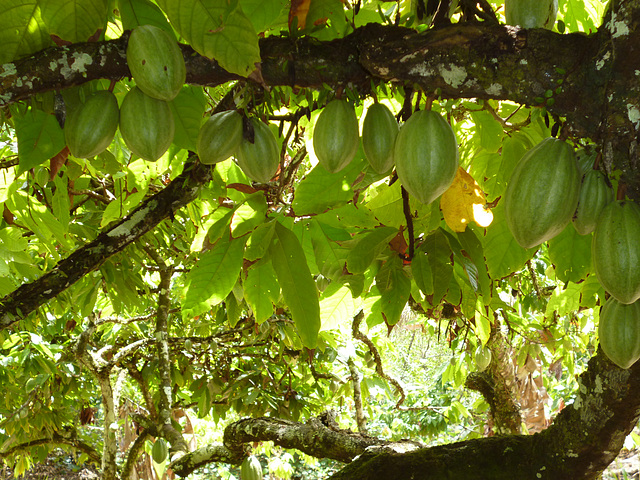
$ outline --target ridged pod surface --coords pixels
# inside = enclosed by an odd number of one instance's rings
[[[509,25],[518,25],[524,28],[544,28],[551,29],[554,25],[556,20],[558,8],[558,0],[505,0],[505,9],[506,23]]]
[[[611,296],[605,304],[600,313],[599,325],[598,329],[600,345],[608,358],[621,368],[628,369],[640,358],[640,302],[635,302],[627,305],[621,303]]]
[[[485,370],[489,365],[492,358],[492,354],[490,349],[485,346],[479,345],[476,350],[474,356],[476,364],[477,369],[481,372]]]
[[[370,106],[363,121],[362,140],[364,154],[372,168],[378,173],[382,174],[389,171],[393,167],[394,161],[393,152],[394,144],[399,128],[397,121],[387,106],[377,103]]]
[[[570,223],[577,206],[580,187],[580,177],[572,148],[564,141],[551,137],[544,140],[526,153],[514,169],[508,183],[504,198],[507,225],[518,243],[524,248],[531,248],[556,236]]]
[[[450,126],[440,114],[430,110],[422,110],[413,113],[404,125],[400,128],[394,146],[394,157],[398,177],[405,189],[422,203],[429,204],[447,190],[453,181],[458,167],[458,148],[455,135]]]
[[[142,92],[138,87],[134,87],[125,97],[122,103],[120,111],[120,132],[128,148],[135,154],[148,161],[155,161],[165,153],[173,141],[175,129],[173,115],[170,107],[167,102],[150,97]]]
[[[158,464],[163,463],[166,459],[168,455],[168,449],[166,441],[162,438],[157,438],[152,447],[152,457],[154,461]]]
[[[614,201],[604,207],[597,221],[592,243],[592,256],[595,271],[598,279],[605,290],[622,303],[629,304],[636,302],[640,297],[640,206],[630,201]]]
[[[246,175],[252,180],[261,183],[266,183],[274,176],[278,169],[279,165],[279,151],[276,138],[268,126],[259,120],[254,118],[251,120],[254,130],[254,142],[252,143],[244,138],[242,140],[236,154],[237,163]]]
[[[252,454],[244,459],[241,465],[241,480],[263,480],[262,469],[259,460]]]
[[[186,68],[183,55],[175,40],[166,32],[160,28],[150,25],[142,25],[135,28],[130,35],[126,52],[128,65],[136,84],[143,92],[152,97],[162,100],[169,101],[176,97],[186,80]]]
[[[202,126],[197,137],[197,150],[201,163],[211,165],[226,160],[236,152],[242,140],[242,118],[238,112],[233,110],[213,114]]]
[[[313,134],[313,146],[315,154],[320,164],[331,173],[335,173],[346,167],[356,155],[359,144],[359,132],[358,121],[353,106],[341,99],[334,99],[326,105],[317,118]]]
[[[71,112],[65,124],[64,132],[67,145],[71,154],[78,158],[87,158],[95,156],[102,152],[109,146],[115,135],[119,120],[119,110],[116,98],[112,92],[105,90],[93,94],[81,105]]]
[[[573,220],[574,226],[577,232],[582,235],[586,235],[594,231],[598,217],[604,207],[614,200],[614,194],[603,173],[597,170],[590,170],[583,176],[580,192],[578,204]]]

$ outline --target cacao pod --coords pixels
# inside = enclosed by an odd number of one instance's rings
[[[93,93],[84,103],[78,106],[71,112],[65,123],[64,133],[66,142],[71,154],[78,158],[86,158],[93,157],[101,153],[109,146],[115,135],[119,120],[119,110],[116,98],[112,92],[106,90]]]
[[[580,176],[577,168],[573,149],[564,141],[551,137],[544,140],[525,154],[515,168],[509,180],[504,199],[507,225],[518,243],[524,248],[530,248],[550,239],[560,233],[572,219],[578,203],[580,184]]]
[[[377,103],[368,108],[363,122],[362,137],[363,150],[366,158],[375,172],[382,174],[389,171],[393,166],[393,150],[394,144],[399,128],[396,120],[389,108],[382,104]]]
[[[199,132],[197,140],[197,150],[200,160],[204,164],[211,165],[226,160],[236,152],[242,140],[242,118],[238,112],[231,110],[212,115],[202,126]]]
[[[156,464],[162,464],[166,459],[168,455],[168,449],[166,441],[162,438],[157,438],[152,447],[152,458]]]
[[[478,371],[482,372],[488,367],[490,363],[492,358],[492,354],[490,349],[485,346],[479,345],[476,350],[474,355],[475,361]]]
[[[394,157],[398,177],[406,190],[424,204],[429,204],[447,190],[452,183],[458,168],[458,148],[455,135],[451,127],[441,115],[431,110],[415,111],[408,120],[399,130],[394,147]]]
[[[134,87],[125,97],[122,103],[120,111],[120,132],[126,144],[133,153],[148,161],[155,161],[165,153],[173,141],[175,127],[173,115],[170,107],[167,102],[150,97],[142,92],[138,87]]]
[[[610,360],[621,368],[627,369],[640,358],[640,302],[636,302],[626,305],[619,302],[614,297],[610,297],[601,310],[598,329],[600,345],[603,351]]]
[[[127,63],[137,86],[147,95],[160,100],[169,101],[176,97],[186,80],[186,68],[183,55],[175,40],[166,32],[160,28],[150,25],[142,25],[135,28],[132,32],[129,39],[126,52]]]
[[[620,302],[626,304],[635,303],[640,297],[640,206],[630,201],[614,201],[605,206],[597,220],[592,243],[592,255],[594,267],[597,277],[604,289]]]
[[[320,164],[330,173],[338,172],[347,166],[356,155],[359,144],[359,132],[358,121],[353,107],[344,100],[340,99],[335,99],[328,103],[319,115],[316,122],[313,135],[313,146],[315,154]]]
[[[605,176],[599,170],[589,170],[583,177],[580,191],[578,204],[576,212],[573,218],[574,227],[579,234],[586,235],[594,231],[597,220],[603,208],[608,204],[614,200],[614,193]]]
[[[518,25],[524,28],[543,28],[552,29],[556,20],[558,8],[558,0],[505,0],[505,9],[506,23],[509,25]]]
[[[252,455],[245,458],[241,466],[241,480],[263,480],[262,468],[260,463],[256,456]]]
[[[254,134],[254,141],[252,143],[243,137],[236,153],[237,163],[243,171],[251,180],[261,183],[266,183],[274,176],[278,169],[280,156],[276,138],[268,126],[258,119],[252,118],[251,122],[253,126]]]

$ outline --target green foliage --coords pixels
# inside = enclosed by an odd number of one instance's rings
[[[576,376],[596,346],[597,310],[606,296],[595,275],[591,257],[592,234],[578,235],[572,224],[538,248],[522,249],[507,226],[504,197],[512,173],[525,154],[551,134],[545,110],[504,101],[443,99],[427,91],[432,110],[418,110],[402,128],[424,116],[437,120],[435,147],[420,129],[401,150],[418,163],[428,150],[434,159],[445,136],[446,179],[431,190],[432,171],[413,164],[396,178],[391,167],[372,168],[360,147],[356,119],[371,109],[371,92],[395,113],[421,99],[394,83],[342,88],[340,105],[348,107],[349,123],[331,118],[332,87],[261,86],[259,36],[283,35],[288,43],[308,34],[318,42],[338,38],[371,21],[423,28],[408,2],[363,2],[358,12],[339,0],[313,0],[303,28],[289,23],[289,3],[278,0],[148,1],[91,2],[78,0],[71,2],[0,2],[1,64],[49,47],[52,34],[74,43],[86,41],[98,30],[108,39],[141,25],[153,25],[243,78],[219,86],[184,85],[170,103],[149,99],[127,78],[111,84],[103,80],[61,90],[67,108],[82,104],[96,90],[110,90],[122,107],[119,129],[104,151],[81,158],[67,155],[53,92],[16,103],[3,114],[0,135],[0,296],[53,271],[56,263],[97,238],[109,243],[114,222],[125,221],[117,230],[129,236],[128,223],[146,217],[175,182],[185,181],[192,172],[210,172],[187,205],[171,209],[171,215],[83,277],[8,329],[0,330],[0,380],[7,390],[0,404],[0,451],[20,472],[55,446],[29,447],[29,442],[71,429],[98,453],[103,447],[102,431],[81,421],[89,408],[100,428],[107,417],[98,372],[90,361],[102,362],[117,380],[123,405],[134,405],[150,417],[158,414],[168,377],[174,410],[186,413],[177,422],[185,435],[191,420],[221,427],[239,417],[264,416],[303,421],[328,409],[336,409],[342,428],[355,428],[351,360],[362,375],[362,393],[371,433],[390,439],[412,437],[431,443],[483,436],[488,407],[484,399],[463,389],[467,375],[480,369],[473,353],[486,350],[499,334],[505,341],[518,369],[535,362],[554,411],[571,398]],[[252,171],[237,148],[239,120],[228,150],[209,158],[201,146],[206,116],[230,109],[257,120],[270,136],[268,165]],[[494,217],[489,227],[468,226],[465,232],[453,232],[443,218],[436,198],[447,188],[458,164],[480,184]],[[326,471],[337,467],[261,445],[272,473]],[[559,12],[570,31],[594,29],[601,7],[567,2]],[[322,167],[323,130],[348,123],[348,154]],[[380,367],[404,388],[406,410],[394,408],[402,394],[379,370],[367,345],[353,337],[353,321],[362,314],[360,329],[382,356]],[[166,338],[170,369],[164,372],[157,347]],[[119,433],[136,431],[123,413]],[[168,315],[165,331],[155,313],[160,309]],[[321,164],[306,153],[312,143]],[[169,289],[159,287],[169,271]],[[264,161],[264,155],[254,153],[251,162]],[[135,209],[153,197],[148,210]],[[250,129],[245,128],[243,142],[250,142]],[[576,138],[570,148],[588,143]],[[93,360],[80,355],[81,346]]]

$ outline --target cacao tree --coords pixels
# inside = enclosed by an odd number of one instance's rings
[[[640,295],[637,205],[640,200],[640,0],[481,1],[363,0],[179,0],[0,0],[0,111],[2,115],[0,174],[0,378],[5,391],[0,407],[0,459],[19,475],[60,447],[97,466],[103,479],[141,479],[141,462],[152,461],[148,475],[186,477],[219,464],[261,479],[261,444],[335,462],[332,479],[596,479],[614,459],[640,416],[640,375],[636,301]],[[436,340],[429,348],[447,356],[434,378],[421,377],[406,356],[417,338]],[[529,398],[555,388],[551,419]],[[196,435],[198,418],[216,424],[216,436]],[[429,445],[458,424],[464,427],[436,446]],[[422,378],[412,389],[404,371]],[[477,393],[463,402],[461,391]]]

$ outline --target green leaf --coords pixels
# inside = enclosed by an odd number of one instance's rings
[[[205,111],[207,101],[202,87],[184,86],[174,100],[170,102],[171,109],[173,113],[175,125],[175,131],[173,143],[177,146],[188,150],[195,151],[197,138]]]
[[[526,151],[529,144],[523,136],[517,134],[504,140],[500,154],[487,152],[482,153],[473,158],[470,173],[479,183],[487,195],[487,200],[491,201],[503,194],[506,189],[507,183],[513,170]]]
[[[232,235],[236,238],[246,234],[265,222],[267,210],[267,203],[263,192],[258,192],[248,197],[245,203],[239,206],[234,213],[231,223],[231,227]]]
[[[554,311],[561,316],[577,311],[580,305],[580,300],[582,288],[582,285],[569,282],[566,288],[557,287],[554,291],[548,302],[545,315],[552,315]]]
[[[477,237],[473,229],[468,227],[465,231],[457,234],[457,237],[463,249],[462,256],[468,255],[477,269],[477,280],[481,294],[482,294],[488,302],[491,295],[491,280],[488,274],[481,241]]]
[[[350,252],[347,258],[347,267],[349,272],[355,274],[364,273],[369,266],[382,251],[387,247],[389,242],[398,234],[398,229],[393,227],[380,227],[361,236]]]
[[[376,285],[381,294],[381,299],[380,301],[382,313],[388,325],[395,325],[399,320],[409,298],[411,287],[411,282],[404,269],[402,260],[398,257],[394,255],[385,262],[376,276]]]
[[[487,229],[487,233],[483,240],[485,256],[490,277],[494,279],[502,278],[521,269],[524,265],[526,261],[533,257],[536,249],[523,249],[517,242],[511,233],[507,225],[504,214],[504,204],[500,203],[493,211],[494,215],[494,219],[491,225]]]
[[[55,117],[40,110],[31,108],[23,114],[19,113],[14,108],[14,123],[18,140],[18,148],[19,160],[18,175],[34,167],[39,165],[56,155],[64,148],[66,144],[63,131],[60,127]]]
[[[433,276],[427,252],[421,248],[420,248],[415,251],[414,257],[411,262],[411,270],[415,283],[425,296],[433,294]]]
[[[318,293],[309,269],[303,249],[295,234],[280,223],[276,223],[275,228],[274,241],[271,246],[270,250],[272,258],[272,263],[281,288],[284,300],[290,311],[303,345],[313,350],[317,344],[317,336],[321,325]]]
[[[280,288],[270,261],[260,261],[248,270],[246,278],[243,283],[244,291],[244,298],[253,311],[254,316],[257,323],[262,323],[273,314],[273,304],[278,302],[280,294]]]
[[[350,319],[353,315],[356,307],[351,292],[348,288],[337,283],[331,283],[323,293],[320,302],[320,307],[322,326],[321,330],[338,329],[345,319]]]
[[[260,62],[260,52],[258,42],[258,36],[251,22],[238,5],[238,1],[220,0],[159,0],[158,3],[167,15],[175,29],[187,40],[194,50],[202,55],[217,61],[225,70],[245,77],[257,68],[255,64]]]
[[[300,182],[296,187],[292,206],[297,215],[319,214],[331,208],[344,204],[353,199],[354,193],[351,186],[359,174],[361,163],[354,161],[342,171],[332,174],[319,165],[312,169]]]
[[[309,11],[307,15],[305,32],[309,32],[315,37],[321,40],[331,40],[342,36],[346,34],[347,25],[344,8],[341,0],[313,0],[310,4]],[[319,29],[319,26],[325,27]]]
[[[401,194],[401,186],[400,182],[396,182],[390,186],[385,183],[371,187],[365,191],[365,199],[364,204],[382,224],[398,228],[402,225],[406,224],[403,208],[403,202]]]
[[[484,306],[481,300],[479,298],[476,305],[475,320],[475,332],[480,341],[481,341],[482,345],[486,345],[491,333],[491,323],[487,314]]]
[[[285,12],[289,2],[285,0],[240,0],[240,4],[246,15],[250,20],[257,32],[262,32],[273,26],[275,21],[282,17],[281,13]]]
[[[433,296],[431,301],[432,305],[437,305],[444,296],[449,288],[453,275],[453,267],[451,263],[451,248],[447,239],[439,228],[432,234],[428,236],[420,247],[420,249],[428,254],[428,258],[433,278]]]
[[[275,221],[260,224],[253,232],[249,238],[245,249],[244,258],[250,261],[258,260],[264,256],[271,242],[275,229]]]
[[[470,112],[475,124],[475,137],[479,140],[478,142],[480,146],[489,152],[494,153],[498,151],[502,145],[502,140],[504,136],[504,132],[501,124],[487,111]]]
[[[86,41],[99,30],[104,29],[106,24],[109,0],[47,0],[40,2],[43,19],[49,30],[49,34],[54,34],[65,40],[75,43]]]
[[[54,183],[56,188],[53,194],[52,206],[54,215],[58,220],[63,228],[64,232],[67,233],[70,220],[70,209],[71,207],[68,193],[67,182],[67,176],[63,177],[56,175],[54,179]]]
[[[346,260],[349,250],[343,247],[331,237],[333,228],[313,218],[309,223],[309,230],[313,247],[316,264],[320,273],[327,278],[336,281],[343,275]]]
[[[14,193],[14,195],[7,200],[7,205],[21,223],[26,226],[38,236],[43,243],[49,247],[50,251],[55,251],[57,250],[51,242],[53,237],[66,249],[72,249],[74,246],[70,239],[65,236],[65,229],[47,208],[46,206],[33,197],[28,195],[23,191],[19,190]]]
[[[571,222],[558,236],[556,236],[548,242],[549,248],[549,256],[551,261],[555,266],[556,274],[559,280],[565,283],[569,281],[576,283],[585,278],[587,274],[591,271],[591,243],[593,235],[579,235]]]
[[[183,319],[196,316],[208,310],[213,306],[223,301],[232,290],[237,281],[243,263],[244,239],[231,240],[230,235],[223,235],[221,239],[208,251],[203,254],[195,266],[188,274],[186,280],[186,292],[182,307]]]
[[[51,39],[45,27],[41,12],[40,1],[36,0],[0,0],[0,12],[2,12],[2,20],[0,24],[0,60],[0,64],[4,64],[18,58],[43,49],[51,44]],[[4,65],[4,74],[11,74],[10,69],[8,72],[9,65]]]
[[[161,28],[171,35],[175,40],[175,34],[172,28],[168,22],[164,14],[159,7],[148,0],[118,0],[120,16],[124,30],[131,30],[137,26],[142,25],[152,25]]]

